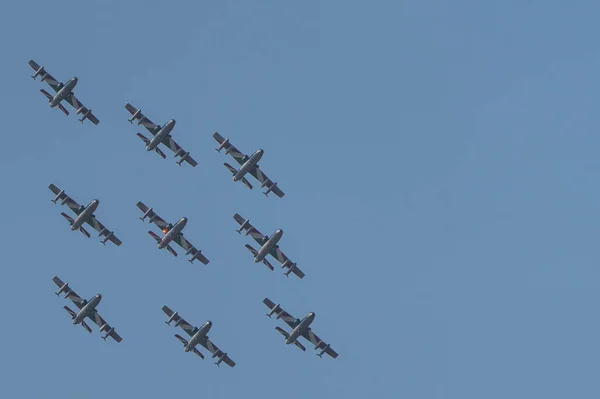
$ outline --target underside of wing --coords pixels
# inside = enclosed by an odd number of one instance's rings
[[[331,348],[329,344],[327,344],[322,340],[315,334],[314,334],[310,328],[309,328],[301,335],[313,344],[315,350],[319,349],[321,350],[320,357],[323,354],[327,354],[333,358],[337,358],[338,354]]]
[[[253,167],[249,173],[257,179],[261,184],[261,188],[266,188],[265,195],[267,195],[271,192],[280,198],[281,198],[285,195],[283,191],[278,187],[278,183],[273,181],[265,174],[262,171],[259,167]]]
[[[165,145],[173,152],[175,157],[180,157],[180,161],[176,162],[180,165],[185,161],[193,167],[197,166],[197,162],[190,156],[190,152],[185,151],[179,144],[172,139],[170,136],[166,138],[161,142]]]
[[[49,188],[56,196],[52,201],[56,203],[60,201],[61,205],[67,205],[73,212],[77,214],[81,213],[81,205],[79,204],[69,196],[62,190],[53,184],[49,184]]]
[[[94,217],[92,217],[85,222],[92,226],[95,230],[99,232],[99,236],[103,236],[107,238],[101,242],[105,243],[109,240],[115,244],[115,245],[119,246],[123,243],[113,234],[115,233],[109,230],[100,222]]]
[[[191,325],[176,312],[172,311],[168,306],[164,305],[162,308],[163,312],[169,317],[169,323],[173,322],[175,326],[179,326],[180,327],[191,336],[195,333],[195,328]]]
[[[266,297],[263,302],[271,311],[278,319],[282,319],[285,322],[291,327],[294,328],[299,324],[300,320],[294,317],[282,308],[281,308],[279,304],[276,304]]]
[[[130,114],[132,114],[130,121],[137,120],[139,125],[144,126],[150,133],[154,135],[156,131],[160,129],[160,126],[155,124],[149,119],[138,109],[133,106],[129,103],[124,106]]]
[[[235,362],[224,352],[217,347],[211,340],[207,338],[200,341],[200,344],[206,348],[213,356],[212,357],[217,359],[217,365],[222,362],[225,363],[231,367],[235,367]]]
[[[168,223],[164,220],[149,207],[140,201],[137,203],[137,207],[144,213],[143,218],[148,218],[149,222],[154,223],[162,230],[168,228]]]
[[[62,83],[58,81],[51,75],[45,71],[44,67],[42,67],[33,60],[29,60],[29,64],[33,70],[34,69],[35,73],[32,77],[40,76],[41,80],[46,83],[55,91],[59,91]]]
[[[225,153],[230,155],[241,165],[246,161],[248,157],[244,154],[240,152],[237,148],[230,143],[228,139],[224,139],[218,132],[214,132],[213,136],[217,142],[219,142],[220,146],[217,150],[225,149]]]

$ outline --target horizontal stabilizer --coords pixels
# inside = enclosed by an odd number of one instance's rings
[[[40,91],[50,102],[53,98],[53,96],[49,94],[46,90],[42,89]]]
[[[266,258],[264,260],[263,258],[263,262],[272,272],[274,269],[274,268]]]
[[[74,219],[65,213],[63,212],[62,211],[61,216],[62,216],[67,220],[68,220],[71,225],[74,223]]]
[[[64,114],[68,116],[69,114],[68,110],[61,104],[59,102],[58,107]]]
[[[287,339],[289,336],[289,334],[284,330],[280,327],[275,327],[276,330],[280,333]]]
[[[235,175],[237,173],[237,169],[236,169],[227,163],[224,163],[224,165],[231,173]]]
[[[167,249],[173,256],[177,256],[177,252],[169,245],[167,245]]]
[[[297,347],[303,351],[307,350],[306,349],[300,342],[296,340],[294,343]]]
[[[246,244],[245,246],[255,257],[258,253],[258,251],[251,246],[252,245]]]
[[[175,334],[174,336],[185,345],[189,344],[188,343],[188,341],[184,338],[178,334]]]
[[[153,232],[152,231],[148,231],[148,234],[152,236],[157,242],[160,242],[161,240],[161,238]]]
[[[164,159],[166,159],[166,155],[164,153],[161,149],[157,147],[155,150],[157,153],[158,154]]]
[[[83,328],[87,330],[90,334],[92,331],[91,327],[88,326],[86,322],[82,320],[81,324]]]
[[[150,140],[146,138],[143,134],[139,133],[137,133],[137,136],[143,141],[144,141],[145,144],[147,144],[151,141]]]
[[[64,306],[64,308],[70,315],[72,319],[76,317],[76,313],[67,306]]]
[[[89,232],[88,232],[82,227],[79,228],[79,229],[81,233],[82,233],[88,238],[90,238],[91,237]]]
[[[253,188],[253,187],[249,181],[244,177],[240,180],[248,187],[248,188],[252,190]]]
[[[204,355],[196,348],[194,348],[193,352],[202,359],[204,359]]]

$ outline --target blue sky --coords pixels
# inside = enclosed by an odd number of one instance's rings
[[[162,398],[167,396],[294,398],[365,398],[595,398],[599,396],[600,323],[597,316],[600,247],[598,99],[600,85],[596,1],[510,1],[244,2],[240,1],[164,2],[155,1],[47,2],[12,2],[1,15],[3,150],[0,158],[3,270],[0,310],[5,321],[0,331],[1,393],[21,397],[57,396],[99,398],[104,396]],[[261,166],[288,195],[279,201],[233,183],[211,136],[217,130],[243,151],[266,150]],[[146,152],[128,121],[124,103],[131,102],[157,123],[176,118],[175,139],[200,162],[195,170]],[[231,216],[238,211],[264,233],[283,228],[282,248],[307,274],[302,281],[253,263]],[[157,250],[134,204],[141,199],[167,220],[189,217],[186,235],[212,261],[208,267]],[[266,295],[297,317],[315,311],[314,330],[340,353],[339,359],[321,359],[285,344],[261,301]],[[99,311],[122,334],[123,343],[103,342],[96,328],[92,335],[71,324],[50,278],[56,273],[83,296],[104,295]],[[100,125],[83,124],[48,107],[26,63],[32,57],[58,79],[80,78],[75,94],[100,117]],[[70,231],[47,187],[52,181],[81,203],[100,198],[97,217],[123,239],[123,247],[108,246]],[[160,309],[165,303],[196,325],[212,319],[211,338],[239,364],[232,370],[184,353]]]

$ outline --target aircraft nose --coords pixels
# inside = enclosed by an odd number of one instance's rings
[[[73,79],[71,79],[75,82],[78,82],[78,78],[77,77],[73,77]]]
[[[280,229],[278,231],[277,229],[277,233],[280,235],[283,235],[283,231],[284,230]]]
[[[101,294],[97,294],[96,296],[98,299],[102,299],[102,295]]]
[[[176,120],[174,119],[172,119],[170,120],[173,126],[176,124]]]
[[[264,153],[264,150],[263,149],[259,149],[258,148],[257,153],[262,154]]]
[[[99,200],[98,199],[94,199],[93,202],[98,205],[99,205]]]

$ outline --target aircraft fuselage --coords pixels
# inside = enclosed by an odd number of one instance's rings
[[[74,77],[68,81],[55,95],[50,102],[50,107],[54,107],[60,104],[61,101],[66,99],[72,92],[78,81],[78,77]]]
[[[84,306],[77,314],[73,320],[73,324],[77,324],[81,323],[84,319],[92,313],[101,301],[102,297],[99,293],[91,299]]]
[[[237,173],[233,177],[233,181],[237,181],[243,178],[259,161],[262,157],[264,153],[263,149],[259,149],[248,158],[241,166]]]
[[[160,249],[164,248],[179,235],[187,223],[187,218],[183,217],[168,231],[166,233],[162,239],[158,244],[158,248]]]
[[[198,330],[191,338],[188,342],[184,349],[186,353],[187,352],[192,351],[199,342],[206,337],[208,333],[212,326],[212,321],[208,321],[202,325]]]
[[[270,253],[272,249],[276,247],[277,244],[280,240],[283,234],[283,230],[280,229],[275,231],[272,235],[261,247],[258,251],[254,259],[255,263],[262,262],[266,256]]]
[[[99,204],[99,200],[97,199],[92,200],[85,209],[75,218],[72,227],[71,225],[71,230],[75,230],[79,229],[82,225],[92,217]]]
[[[173,129],[176,123],[174,119],[171,119],[158,131],[146,146],[147,151],[151,151],[155,150],[162,141],[169,136],[170,133]]]
[[[300,336],[308,329],[310,325],[313,321],[315,317],[315,313],[311,312],[301,320],[299,324],[290,332],[289,337],[285,340],[286,344],[290,344],[295,342],[299,336]]]

